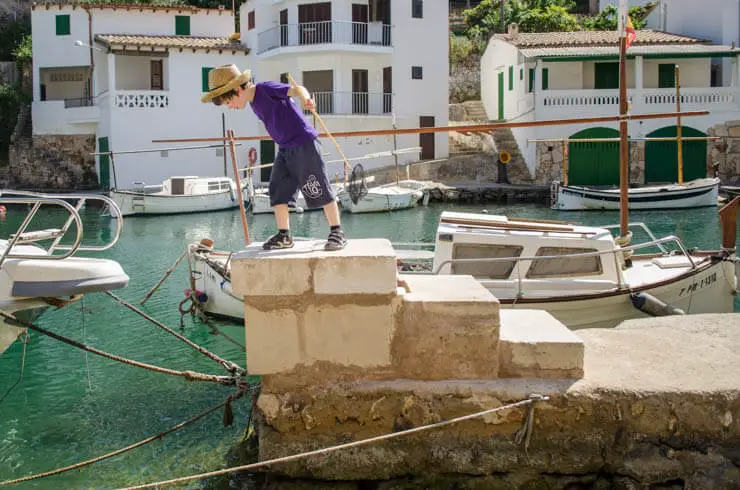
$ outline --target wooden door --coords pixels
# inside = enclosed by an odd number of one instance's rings
[[[352,4],[352,42],[355,44],[367,44],[368,40],[368,20],[369,16],[368,5],[364,4]]]
[[[288,10],[284,9],[279,12],[280,32],[280,45],[285,46],[289,44],[289,38],[288,15]]]
[[[163,90],[163,65],[162,60],[150,60],[150,90]]]
[[[99,179],[101,188],[105,191],[110,191],[110,159],[109,155],[101,155],[99,157]],[[104,153],[109,151],[109,142],[107,137],[100,137],[98,140],[98,153]]]
[[[368,75],[368,70],[352,70],[352,114],[369,114]]]
[[[309,44],[332,43],[332,37],[331,8],[331,3],[320,3],[299,5],[299,24],[300,44]]]
[[[645,147],[645,183],[678,183],[678,148],[677,141],[647,141]],[[707,177],[707,140],[694,140],[692,141],[682,141],[683,182]],[[648,138],[677,137],[677,127],[673,125],[659,129],[648,134]],[[690,127],[682,126],[682,137],[705,137],[707,134]]]
[[[619,89],[619,62],[606,62],[604,63],[596,63],[594,67],[594,89]]]
[[[393,110],[392,100],[393,96],[392,91],[392,67],[383,67],[383,113],[386,114],[391,113]]]
[[[498,120],[504,120],[504,98],[505,94],[504,87],[504,73],[500,72],[498,75]]]
[[[570,185],[591,185],[612,186],[619,185],[619,142],[569,142],[568,181]],[[619,136],[619,132],[611,128],[596,127],[583,130],[573,135],[569,139],[581,139],[614,138]]]
[[[434,159],[435,155],[435,133],[423,133],[419,135],[419,145],[421,148],[421,160],[427,160]],[[435,127],[435,118],[432,116],[420,116],[420,127]]]

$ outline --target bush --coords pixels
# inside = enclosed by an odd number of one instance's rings
[[[21,106],[28,101],[28,96],[22,93],[19,87],[4,84],[0,84],[0,162],[7,162],[7,153],[9,146],[11,136],[15,128],[17,121],[17,116]]]

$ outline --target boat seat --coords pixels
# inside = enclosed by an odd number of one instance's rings
[[[691,267],[691,263],[687,257],[682,255],[672,255],[674,256],[659,257],[652,259],[651,263],[655,264],[662,269],[683,268]]]

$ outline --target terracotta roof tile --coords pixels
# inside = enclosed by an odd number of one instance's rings
[[[99,34],[95,36],[95,41],[109,48],[116,46],[123,46],[123,50],[140,50],[141,48],[194,49],[244,51],[247,55],[250,50],[246,45],[241,44],[239,40],[233,40],[227,37],[209,37],[175,36],[141,35],[115,34]]]
[[[566,47],[571,46],[575,47],[598,46],[618,45],[619,39],[619,32],[615,31],[585,31],[563,32],[531,33],[519,33],[515,35],[503,34],[496,34],[494,38],[506,41],[520,48],[547,47]],[[658,31],[644,29],[636,31],[636,38],[632,45],[673,45],[708,44],[709,41]]]

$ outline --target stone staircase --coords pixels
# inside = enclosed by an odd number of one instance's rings
[[[530,173],[516,140],[510,129],[506,128],[493,131],[493,138],[495,150],[498,154],[505,151],[511,155],[511,159],[507,166],[507,176],[509,181],[513,183],[534,183],[533,177]]]

